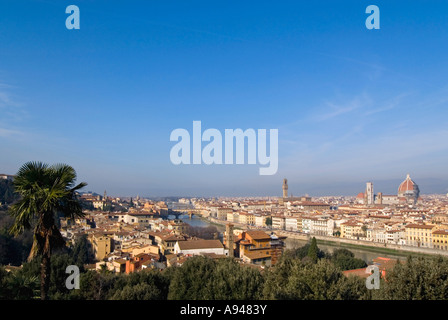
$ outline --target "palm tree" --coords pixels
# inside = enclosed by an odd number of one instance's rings
[[[34,234],[33,244],[28,258],[28,262],[41,255],[41,300],[47,300],[50,278],[50,260],[52,251],[65,246],[65,242],[57,226],[58,217],[59,213],[68,218],[73,218],[83,216],[82,208],[76,197],[76,191],[87,185],[85,182],[75,185],[76,173],[72,167],[64,164],[57,164],[52,166],[39,162],[28,162],[20,168],[14,180],[14,188],[21,198],[11,206],[10,213],[16,219],[9,232],[15,235],[21,234],[24,230],[33,228]]]

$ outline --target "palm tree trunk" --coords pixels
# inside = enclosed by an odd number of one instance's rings
[[[41,267],[41,300],[48,300],[48,295],[50,280],[51,265],[50,264],[50,256],[47,252],[42,256]]]

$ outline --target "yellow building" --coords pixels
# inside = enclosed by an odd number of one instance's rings
[[[341,226],[341,238],[353,238],[358,237],[363,235],[362,224],[358,222],[354,221],[347,221],[349,222],[342,223]]]
[[[101,261],[111,252],[113,251],[113,241],[112,237],[101,234],[93,234],[90,239],[89,239],[91,243],[94,256],[96,260]]]
[[[226,220],[229,213],[233,213],[233,209],[231,208],[230,208],[221,207],[217,209],[217,219],[224,220]]]
[[[226,220],[230,222],[235,222],[234,219],[234,214],[233,212],[229,212],[228,214],[227,212],[227,216]]]
[[[303,217],[299,216],[297,218],[297,229],[299,232],[303,232],[302,218]]]
[[[239,235],[235,242],[236,246],[236,256],[241,258],[245,261],[249,261],[253,264],[255,260],[261,263],[262,261],[267,262],[267,258],[270,257],[269,265],[275,265],[283,251],[284,245],[283,241],[286,237],[282,236],[270,235],[263,231],[253,230],[246,230]]]
[[[410,224],[405,227],[406,240],[406,244],[410,246],[422,247],[433,248],[433,237],[432,232],[437,229],[435,225],[415,224]]]
[[[448,230],[435,230],[432,232],[433,244],[433,248],[438,249],[444,250],[448,250]]]
[[[245,212],[240,212],[239,217],[239,223],[240,223],[248,225],[254,225],[255,223],[255,218],[254,214]]]
[[[137,245],[132,247],[124,248],[123,247],[122,252],[128,252],[132,254],[132,256],[136,256],[143,253],[156,255],[159,254],[160,249],[159,248],[157,245]]]

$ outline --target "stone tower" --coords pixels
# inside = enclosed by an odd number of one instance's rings
[[[229,251],[229,257],[234,257],[234,246],[233,248],[234,242],[234,237],[233,228],[233,224],[227,224],[226,227],[226,239],[225,237],[226,246]]]
[[[287,198],[288,196],[288,188],[287,179],[285,179],[287,178],[283,179],[283,187],[282,185],[283,193],[283,198]]]
[[[374,198],[373,183],[371,182],[367,182],[366,185],[366,203],[369,207],[370,206],[374,205]]]

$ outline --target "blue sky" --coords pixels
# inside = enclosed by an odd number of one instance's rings
[[[79,180],[88,182],[87,190],[125,196],[203,195],[208,196],[280,196],[282,179],[287,176],[292,194],[329,195],[354,195],[364,190],[366,181],[374,181],[375,191],[393,195],[408,172],[419,185],[422,193],[448,193],[448,25],[446,1],[245,1],[41,1],[1,0],[0,8],[0,173],[14,174],[26,161],[62,162],[72,165],[78,173]],[[274,176],[259,176],[258,165],[172,165],[168,154],[174,143],[169,141],[170,132],[178,127],[191,131],[193,120],[201,120],[203,129],[279,129],[279,170]],[[365,7],[375,3],[380,9],[380,30],[367,30]],[[80,8],[80,30],[67,30],[65,8],[73,3]]]

